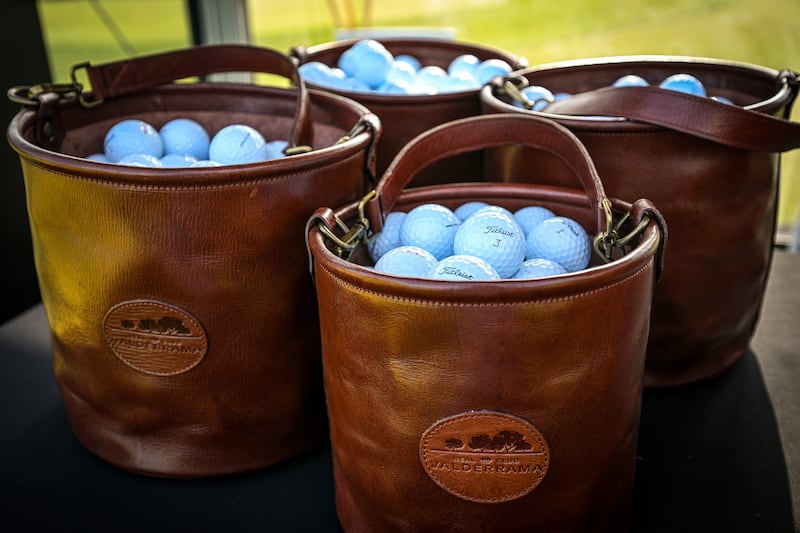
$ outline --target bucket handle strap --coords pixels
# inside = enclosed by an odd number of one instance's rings
[[[8,91],[9,98],[24,105],[38,105],[42,94],[56,93],[64,95],[77,94],[79,101],[86,107],[98,106],[103,100],[130,94],[187,78],[227,72],[253,72],[273,74],[287,78],[297,90],[297,99],[294,122],[289,147],[311,146],[313,139],[312,120],[308,93],[303,80],[298,72],[296,63],[287,56],[269,48],[249,45],[229,44],[202,45],[96,65],[86,62],[72,66],[72,84],[41,84],[28,87],[14,87]],[[91,93],[83,92],[83,86],[77,79],[77,73],[84,69],[91,85]]]
[[[403,190],[407,187],[417,173],[429,165],[448,157],[481,149],[519,145],[546,151],[563,161],[579,180],[595,211],[598,231],[604,233],[607,229],[608,212],[610,203],[593,163],[585,147],[569,130],[552,121],[528,115],[490,114],[455,120],[438,126],[424,132],[408,143],[394,158],[376,186],[376,194],[366,202],[366,214],[373,232],[381,231],[385,217],[393,208]]]
[[[567,98],[550,103],[542,111],[543,116],[561,115],[595,115],[621,117],[678,131],[738,149],[760,152],[784,152],[800,147],[800,123],[757,111],[754,106],[739,106],[716,101],[712,99],[651,86],[634,87],[606,87],[573,95]],[[800,85],[800,75],[790,70],[784,70],[779,73],[780,95],[791,95],[786,111],[787,115]]]

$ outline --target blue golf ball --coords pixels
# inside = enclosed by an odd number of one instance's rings
[[[567,273],[567,270],[558,263],[548,259],[538,258],[527,260],[523,262],[519,269],[512,277],[512,279],[533,279]]]
[[[478,66],[481,62],[479,58],[473,54],[461,54],[452,60],[449,64],[447,70],[448,74],[452,76],[455,72],[466,72],[474,76]]]
[[[427,277],[432,279],[454,281],[494,281],[502,279],[491,265],[482,259],[477,257],[465,255],[451,255],[441,260],[428,272]]]
[[[242,164],[267,160],[267,152],[266,141],[258,131],[248,125],[240,124],[233,124],[225,127],[215,134],[211,141],[209,148],[209,159],[224,164]]]
[[[427,277],[428,273],[437,263],[436,258],[429,252],[421,248],[412,246],[401,246],[392,249],[385,253],[376,263],[374,268],[379,272],[401,276],[422,278]]]
[[[433,65],[428,65],[422,67],[417,73],[414,83],[419,86],[429,86],[435,88],[438,93],[446,87],[448,80],[448,74],[443,68]]]
[[[86,159],[97,162],[106,162],[106,163],[110,162],[109,158],[103,153],[94,153],[87,156]]]
[[[371,88],[375,88],[381,85],[385,80],[391,68],[394,58],[390,52],[378,41],[369,39],[360,41],[353,49],[354,53],[355,71],[350,75],[363,82]],[[341,69],[347,72],[346,68]]]
[[[390,69],[386,77],[386,81],[395,81],[400,80],[406,83],[411,84],[416,76],[417,70],[412,66],[409,63],[395,59],[392,64]]]
[[[476,79],[481,86],[483,86],[496,77],[505,75],[511,72],[512,70],[511,66],[504,60],[492,58],[483,61],[476,67],[475,75]]]
[[[676,91],[692,95],[706,97],[707,93],[701,81],[692,75],[681,73],[674,74],[666,78],[660,83],[659,87],[665,89]]]
[[[385,82],[375,89],[376,92],[382,94],[407,95],[412,93],[412,87],[410,83],[400,79],[387,79]]]
[[[117,164],[121,165],[145,167],[151,167],[156,168],[164,166],[158,158],[149,154],[128,154],[117,162]]]
[[[207,159],[210,141],[210,137],[204,127],[196,121],[186,118],[178,118],[169,121],[161,127],[159,131],[164,147],[164,154],[174,154],[189,155],[198,160]]]
[[[531,86],[527,86],[520,91],[527,100],[531,110],[540,111],[555,100],[553,93],[548,89],[542,86],[536,85]],[[526,108],[527,106],[521,102],[515,100],[512,105],[522,108]]]
[[[402,245],[421,247],[430,252],[439,260],[453,254],[453,240],[460,224],[458,217],[449,209],[443,205],[429,203],[418,206],[409,211],[401,227],[400,233]]]
[[[346,76],[351,77],[355,75],[357,68],[358,53],[356,50],[356,44],[354,46],[345,50],[339,57],[336,64],[338,68],[344,72]]]
[[[337,87],[344,80],[346,76],[343,70],[338,68],[332,68],[322,62],[314,61],[302,64],[298,68],[299,74],[308,82],[329,87]]]
[[[132,154],[146,154],[159,158],[164,154],[164,148],[162,140],[157,130],[147,122],[137,119],[125,119],[115,124],[109,129],[104,138],[104,153],[112,163],[116,163],[126,156]]]
[[[539,206],[526,206],[514,212],[514,218],[521,227],[526,237],[534,227],[545,220],[552,217],[556,216],[554,212],[549,209]]]
[[[518,270],[525,258],[526,250],[526,241],[522,229],[513,217],[501,212],[482,210],[468,218],[460,225],[454,239],[453,248],[453,253],[457,255],[469,255],[478,257],[490,264],[501,278],[509,278]]]
[[[446,80],[441,92],[452,92],[472,90],[478,89],[480,86],[473,74],[471,74],[465,71],[457,71],[447,76]]]
[[[456,215],[462,222],[481,208],[490,206],[487,202],[479,201],[470,201],[460,205],[456,208],[454,212]]]
[[[640,76],[632,74],[628,74],[620,77],[613,82],[612,86],[615,87],[638,86],[648,86],[649,84],[645,79]]]
[[[188,167],[199,160],[191,155],[177,154],[179,153],[169,153],[160,158],[162,165],[169,168],[177,168]]]
[[[267,159],[278,159],[286,157],[284,151],[288,146],[288,141],[280,139],[266,142],[266,147]]]
[[[407,213],[399,211],[391,211],[386,217],[381,231],[373,235],[367,242],[368,250],[373,261],[377,261],[387,252],[402,245],[400,230],[407,215]]]
[[[394,58],[395,62],[402,62],[406,63],[413,68],[416,73],[421,67],[421,63],[416,57],[409,54],[399,54]]]
[[[510,210],[498,205],[489,205],[482,207],[474,212],[473,215],[485,212],[487,211],[492,212],[498,212],[513,218],[513,214]]]
[[[189,165],[192,168],[211,167],[215,167],[224,166],[220,163],[215,161],[209,160],[199,160]]]
[[[557,262],[569,272],[573,272],[584,269],[589,263],[591,252],[591,240],[584,228],[573,219],[557,216],[545,220],[532,229],[526,240],[526,259],[542,258]]]
[[[347,91],[358,92],[371,92],[373,89],[360,79],[353,77],[347,77],[341,81],[337,88]]]

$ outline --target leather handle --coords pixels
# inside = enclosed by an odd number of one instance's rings
[[[651,86],[637,87],[608,87],[576,94],[550,104],[542,111],[546,114],[573,115],[598,115],[622,117],[632,120],[660,126],[743,150],[763,152],[784,152],[800,147],[800,124],[783,118],[706,98]],[[795,94],[798,86],[796,74],[792,81],[784,81]]]
[[[297,102],[294,123],[290,141],[292,146],[310,145],[312,140],[312,124],[308,92],[302,79],[297,70],[297,64],[285,55],[268,48],[247,45],[224,44],[220,45],[202,45],[184,49],[137,57],[99,65],[85,65],[94,100],[100,100],[121,96],[173,82],[180,79],[224,72],[256,72],[280,75],[290,80],[297,90]]]
[[[577,176],[596,210],[599,231],[605,231],[607,224],[604,207],[609,202],[593,163],[585,147],[569,130],[552,121],[530,115],[514,114],[493,114],[469,117],[446,123],[426,131],[410,141],[394,158],[376,186],[374,197],[365,204],[365,212],[373,232],[380,231],[384,218],[393,208],[403,190],[420,170],[433,163],[451,156],[480,149],[514,145],[520,145],[546,151],[561,159]]]

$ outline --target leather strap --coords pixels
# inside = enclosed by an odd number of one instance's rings
[[[433,163],[451,156],[481,149],[503,146],[520,145],[546,151],[563,160],[579,179],[597,213],[598,231],[606,231],[607,223],[603,206],[608,200],[589,154],[577,138],[569,130],[552,121],[529,115],[515,114],[492,114],[465,118],[446,123],[422,133],[411,141],[397,154],[377,185],[375,197],[366,203],[366,212],[372,231],[380,231],[385,215],[391,211],[403,190],[420,170]]]
[[[224,72],[256,72],[280,75],[290,80],[297,90],[297,103],[294,124],[290,142],[292,146],[310,145],[312,138],[312,124],[308,94],[304,82],[298,72],[296,63],[287,56],[268,48],[246,45],[225,44],[221,45],[204,45],[173,51],[137,57],[99,65],[85,65],[91,86],[93,100],[100,100],[122,96],[186,78]]]
[[[659,126],[743,150],[762,152],[784,152],[800,147],[800,124],[768,114],[705,98],[651,86],[639,87],[607,87],[573,95],[568,98],[551,103],[544,110],[545,114],[615,116]],[[782,75],[796,94],[798,83],[796,75],[787,80],[785,71]]]

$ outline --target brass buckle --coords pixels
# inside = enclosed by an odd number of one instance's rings
[[[521,77],[515,80],[511,79],[506,79],[503,84],[502,89],[512,100],[524,106],[525,109],[532,111],[538,102],[543,101],[549,104],[554,101],[550,98],[542,97],[532,100],[521,91],[528,86],[528,79]]]
[[[376,190],[372,190],[360,200],[358,207],[358,220],[354,223],[352,227],[348,228],[346,224],[337,217],[336,224],[344,233],[342,237],[338,237],[331,228],[320,222],[318,225],[319,230],[334,243],[334,253],[341,258],[347,260],[360,242],[364,240],[367,234],[370,225],[368,220],[365,215],[365,204],[377,196]]]
[[[91,101],[86,99],[83,91],[84,85],[77,80],[77,71],[82,68],[87,68],[90,64],[85,62],[73,66],[71,70],[71,82],[63,83],[41,83],[33,85],[25,85],[13,87],[7,91],[7,95],[10,100],[15,103],[27,106],[37,106],[40,102],[40,95],[45,94],[54,93],[60,96],[75,95],[82,106],[86,108],[94,107],[102,103],[102,100],[95,100]]]
[[[41,83],[34,85],[28,85],[12,87],[7,91],[7,95],[10,100],[15,103],[28,106],[35,106],[40,103],[39,96],[46,93],[55,93],[60,95],[79,94],[82,87],[71,83]]]
[[[606,199],[602,205],[607,221],[607,231],[598,233],[593,242],[593,246],[595,250],[606,262],[614,261],[613,252],[615,248],[621,250],[626,246],[646,228],[650,221],[650,217],[645,214],[635,228],[625,235],[621,235],[621,230],[630,217],[630,213],[626,213],[614,224],[610,203]]]

